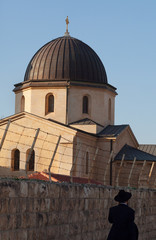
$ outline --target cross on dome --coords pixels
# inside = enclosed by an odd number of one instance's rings
[[[66,31],[64,35],[65,36],[70,36],[68,30],[68,26],[69,22],[68,15],[66,19],[65,18],[66,24]]]

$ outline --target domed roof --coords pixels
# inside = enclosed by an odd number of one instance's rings
[[[77,39],[73,38],[69,36],[63,36],[65,37],[60,37],[49,42],[39,49],[33,57],[28,65],[27,69],[25,74],[24,81],[56,81],[60,81],[65,80],[83,82],[98,83],[102,83],[107,84],[107,78],[105,69],[100,59],[93,49],[91,49],[88,45]]]

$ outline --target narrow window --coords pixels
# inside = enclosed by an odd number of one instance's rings
[[[48,94],[46,95],[45,104],[46,104],[45,107],[45,114],[47,114],[51,112],[54,112],[54,96],[52,94]]]
[[[88,174],[89,170],[89,154],[90,153],[86,152],[86,174]]]
[[[54,96],[52,95],[50,95],[48,99],[48,112],[54,112]]]
[[[88,115],[88,107],[89,103],[88,98],[89,97],[85,96],[83,98],[83,107],[82,105],[83,109],[83,113],[87,113]]]
[[[12,150],[11,165],[12,172],[13,171],[19,171],[19,167],[20,155],[20,151],[17,149],[13,149],[15,150]]]
[[[109,99],[108,108],[108,119],[111,120],[111,99]]]
[[[27,171],[34,171],[35,157],[35,151],[33,150],[31,154],[29,162],[27,166]],[[26,153],[26,161],[28,157],[30,152],[30,149],[28,149]]]
[[[21,98],[21,112],[25,111],[25,97],[23,95]]]

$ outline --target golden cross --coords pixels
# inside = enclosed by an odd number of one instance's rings
[[[66,31],[68,34],[68,23],[69,25],[68,15],[65,21],[66,21]]]

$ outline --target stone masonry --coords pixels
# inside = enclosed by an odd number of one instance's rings
[[[71,184],[63,183],[53,183],[40,181],[20,180],[8,180],[2,179],[0,183],[0,240],[70,240],[106,240],[108,232],[111,226],[108,222],[108,211],[110,207],[116,204],[113,199],[119,189],[105,186]],[[156,190],[151,190],[143,189],[139,190],[131,189],[125,189],[131,192],[133,196],[130,202],[130,206],[136,210],[136,221],[140,233],[139,240],[156,240]]]

